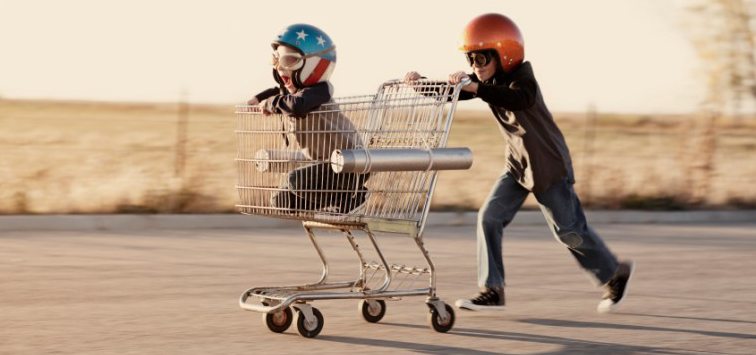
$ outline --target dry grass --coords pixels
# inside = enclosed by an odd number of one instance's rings
[[[233,107],[192,105],[189,112],[188,138],[185,172],[176,173],[178,104],[126,104],[1,100],[0,108],[0,213],[227,212],[234,211],[235,198],[235,151]],[[705,207],[726,208],[756,206],[756,121],[754,117],[740,120],[722,119],[716,125],[715,162],[710,171],[711,181],[701,200],[693,200],[693,191],[702,177],[698,137],[699,120],[688,116],[666,116],[598,115],[593,126],[587,125],[586,115],[566,114],[556,116],[572,151],[578,183],[576,187],[586,205],[607,208],[659,208],[664,209]],[[503,141],[490,112],[458,112],[450,139],[450,146],[469,146],[474,150],[475,162],[471,171],[443,172],[434,199],[435,209],[477,209],[503,167]],[[535,206],[531,199],[526,206]]]

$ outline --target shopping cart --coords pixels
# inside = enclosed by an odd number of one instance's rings
[[[292,308],[298,312],[297,327],[301,336],[314,337],[323,329],[323,314],[309,303],[316,300],[358,299],[362,315],[367,322],[380,322],[386,311],[386,301],[408,296],[426,296],[431,327],[440,333],[452,329],[455,319],[453,309],[437,297],[435,268],[422,237],[438,170],[467,169],[472,165],[472,156],[468,148],[445,148],[461,85],[452,85],[445,82],[422,80],[407,84],[396,80],[383,83],[375,95],[338,98],[301,118],[282,115],[264,115],[254,106],[237,106],[237,153],[239,209],[244,214],[303,220],[303,225],[322,263],[322,276],[314,283],[290,286],[256,287],[244,291],[239,300],[240,308],[261,313],[268,328],[274,332],[284,332],[293,322]],[[347,239],[360,261],[359,275],[354,279],[336,282],[329,280],[329,264],[315,237],[315,230],[340,231]],[[428,266],[411,266],[389,262],[379,247],[376,233],[395,233],[408,235],[416,244]],[[378,261],[368,261],[356,240],[354,231],[362,231],[370,241]],[[427,277],[428,287],[415,287],[414,283]]]

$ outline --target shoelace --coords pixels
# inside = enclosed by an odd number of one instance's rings
[[[473,299],[473,301],[481,303],[487,303],[492,300],[495,295],[495,291],[491,290],[485,292],[481,292],[477,297]]]

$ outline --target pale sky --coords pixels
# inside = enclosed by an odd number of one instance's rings
[[[337,47],[338,61],[332,80],[338,96],[372,94],[382,81],[402,76],[411,69],[433,78],[445,79],[451,72],[470,69],[458,48],[460,35],[467,21],[486,12],[504,13],[518,23],[525,39],[525,58],[531,62],[551,111],[584,111],[591,104],[601,111],[647,113],[684,113],[694,111],[704,92],[704,82],[696,80],[699,63],[680,23],[682,10],[675,0],[622,0],[416,1],[404,0],[358,1],[260,1],[222,0],[206,1],[148,0],[115,1],[101,0],[0,0],[0,97],[121,101],[178,101],[183,91],[190,102],[236,104],[275,84],[271,76],[270,43],[281,29],[292,23],[305,22],[319,27],[328,33]],[[464,103],[460,108],[484,108],[479,104]]]

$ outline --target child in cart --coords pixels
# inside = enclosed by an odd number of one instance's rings
[[[485,14],[474,19],[466,26],[462,48],[473,73],[457,72],[450,75],[450,83],[457,84],[469,79],[470,83],[463,87],[458,100],[479,98],[487,103],[500,127],[506,143],[506,168],[493,187],[487,200],[478,213],[477,237],[479,294],[472,298],[457,300],[457,307],[468,310],[489,310],[502,308],[505,303],[502,249],[503,230],[510,223],[531,191],[535,196],[554,236],[568,249],[578,262],[606,291],[598,307],[599,313],[613,311],[625,297],[634,265],[632,261],[618,261],[599,236],[587,223],[582,207],[573,187],[574,181],[570,155],[564,138],[547,108],[529,62],[523,61],[524,47],[521,33],[513,21],[499,14]],[[416,71],[405,74],[405,81],[413,81],[422,78]]]
[[[336,175],[330,167],[330,157],[333,150],[358,148],[363,145],[352,122],[339,112],[310,113],[319,109],[324,104],[331,102],[333,87],[328,80],[336,65],[336,49],[329,36],[317,27],[306,24],[294,24],[285,28],[272,43],[273,51],[273,77],[279,86],[263,91],[248,101],[248,105],[257,105],[264,115],[283,114],[287,116],[290,135],[282,135],[287,147],[295,143],[312,163],[289,172],[285,185],[271,197],[271,206],[287,213],[319,210],[341,214],[348,213],[364,203],[367,193],[365,184],[370,174],[345,173]]]

